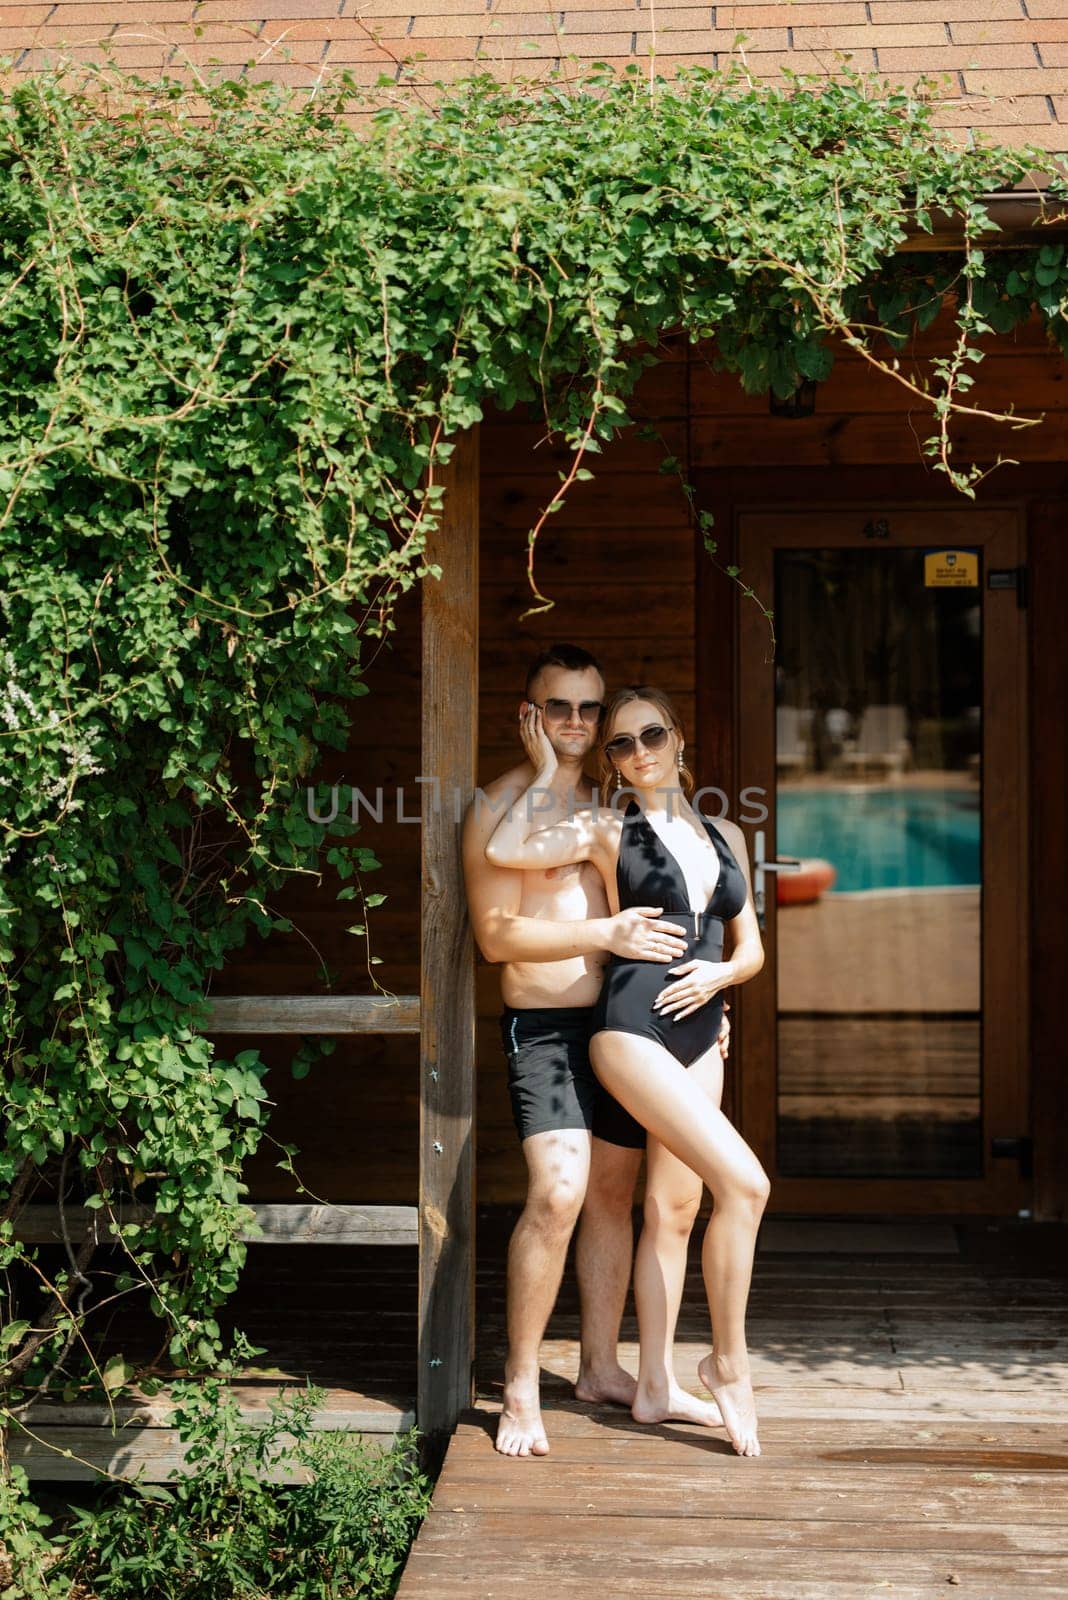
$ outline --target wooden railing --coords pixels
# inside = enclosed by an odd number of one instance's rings
[[[394,997],[257,995],[217,997],[210,1002],[210,1019],[204,1031],[214,1034],[246,1033],[324,1035],[384,1034],[418,1034],[420,1030],[420,1000],[418,996],[398,996]]]
[[[396,997],[263,995],[213,998],[204,1031],[211,1034],[322,1035],[420,1033],[420,1002],[417,996]],[[240,1236],[251,1244],[287,1243],[415,1245],[419,1239],[417,1206],[332,1205],[288,1203],[250,1204],[257,1225]],[[149,1207],[121,1201],[107,1213],[75,1206],[65,1207],[62,1222],[56,1204],[27,1205],[16,1221],[17,1237],[32,1244],[63,1242],[65,1228],[70,1242],[80,1241],[93,1226],[102,1241],[114,1235],[113,1224],[142,1222],[152,1215]]]
[[[246,1242],[260,1244],[316,1243],[320,1244],[407,1245],[418,1242],[418,1209],[414,1206],[374,1206],[272,1203],[249,1203],[256,1225],[238,1236]],[[105,1211],[87,1209],[79,1205],[64,1207],[62,1222],[55,1204],[27,1205],[20,1214],[16,1231],[20,1240],[35,1244],[63,1243],[65,1233],[71,1243],[79,1242],[94,1228],[101,1243],[119,1235],[124,1224],[142,1224],[152,1218],[152,1207],[120,1202]]]

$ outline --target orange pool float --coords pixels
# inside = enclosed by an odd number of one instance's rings
[[[810,903],[817,901],[823,893],[832,887],[836,879],[836,869],[829,861],[819,858],[802,858],[799,870],[776,873],[777,891],[777,905],[784,905]]]

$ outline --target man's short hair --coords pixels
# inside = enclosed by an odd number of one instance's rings
[[[586,649],[567,643],[559,643],[550,646],[532,661],[526,676],[525,693],[529,699],[536,681],[543,670],[552,667],[573,671],[595,670],[604,679],[603,671],[597,659]]]

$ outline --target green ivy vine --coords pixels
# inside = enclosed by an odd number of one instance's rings
[[[286,926],[271,900],[291,875],[334,873],[339,898],[358,899],[375,856],[339,823],[330,836],[309,819],[303,796],[325,748],[343,749],[363,692],[368,645],[388,637],[396,597],[428,578],[425,535],[441,509],[440,467],[485,406],[532,405],[575,455],[527,540],[533,609],[550,603],[536,585],[537,532],[629,418],[628,401],[667,330],[714,342],[717,362],[750,389],[789,394],[800,379],[827,377],[832,334],[897,377],[929,411],[931,464],[968,496],[984,472],[952,457],[953,420],[966,413],[981,341],[1039,312],[1062,350],[1067,348],[1065,246],[1037,232],[1033,251],[989,252],[983,195],[1047,174],[1052,205],[1066,188],[1045,152],[956,144],[932,126],[933,85],[906,92],[853,74],[831,82],[691,70],[670,83],[596,66],[578,78],[503,85],[483,74],[442,92],[437,104],[379,105],[358,134],[341,115],[361,93],[345,80],[309,103],[269,85],[217,82],[190,108],[184,89],[128,82],[76,91],[52,78],[7,79],[0,142],[0,1025],[3,1040],[0,1259],[9,1293],[0,1372],[9,1417],[39,1393],[114,1392],[138,1375],[120,1358],[102,1371],[93,1351],[92,1313],[142,1295],[165,1326],[172,1361],[191,1371],[212,1366],[222,1350],[216,1311],[238,1282],[249,1218],[241,1167],[265,1133],[264,1065],[253,1050],[222,1060],[199,1030],[212,975],[250,935]],[[22,1207],[40,1198],[84,1205],[103,1225],[50,1250],[19,1242]],[[939,211],[962,218],[963,247],[938,257],[895,253],[910,224],[928,228]],[[920,371],[907,341],[948,306],[956,330],[943,355]]]

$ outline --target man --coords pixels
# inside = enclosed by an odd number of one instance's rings
[[[631,908],[612,917],[600,873],[588,862],[540,873],[496,868],[485,857],[485,846],[504,810],[524,794],[535,774],[526,759],[487,787],[468,811],[463,836],[464,869],[474,934],[486,960],[502,964],[502,1033],[509,1064],[509,1089],[528,1171],[527,1201],[510,1241],[507,1272],[507,1363],[496,1449],[507,1456],[545,1455],[549,1449],[539,1409],[540,1344],[559,1289],[570,1238],[581,1211],[576,1257],[581,1313],[580,1369],[575,1394],[582,1400],[633,1404],[636,1382],[617,1362],[617,1340],[630,1277],[634,1190],[645,1144],[645,1131],[598,1083],[589,1061],[587,1041],[608,953],[670,963],[686,954],[679,927],[658,921],[660,907]],[[532,662],[526,685],[527,700],[540,706],[545,731],[558,756],[559,769],[538,808],[545,827],[594,796],[583,766],[596,742],[606,688],[595,657],[573,645],[555,645]],[[717,1421],[716,1408],[690,1400],[685,1420]]]

